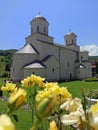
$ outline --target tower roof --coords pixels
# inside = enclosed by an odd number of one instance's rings
[[[25,46],[16,52],[16,54],[21,54],[19,53],[24,54],[26,53],[29,54],[31,53],[32,54],[39,54],[39,53],[35,48],[34,46],[30,44],[26,44]]]
[[[67,35],[75,35],[76,37],[76,34],[72,32],[68,32]]]
[[[23,67],[27,69],[30,68],[45,68],[45,65],[39,61],[35,61],[25,66]]]
[[[34,18],[33,18],[31,22],[37,20],[42,20],[48,22],[45,17],[41,16],[40,13]]]

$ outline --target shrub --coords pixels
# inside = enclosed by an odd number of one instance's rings
[[[94,77],[90,78],[84,79],[84,81],[89,82],[98,81],[98,78]]]
[[[92,90],[88,89],[90,90],[86,90],[85,95],[89,98],[94,99],[98,99],[98,89]]]

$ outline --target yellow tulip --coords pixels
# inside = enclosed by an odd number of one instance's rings
[[[50,122],[50,126],[49,130],[59,130],[58,126],[57,126],[55,121],[51,121],[53,122]]]
[[[37,115],[39,118],[43,118],[49,115],[52,110],[54,103],[54,98],[52,95],[51,97],[47,97],[42,100],[42,101],[38,103],[37,110],[36,108]]]
[[[33,87],[37,85],[41,88],[45,87],[44,86],[44,82],[42,82],[46,79],[44,78],[40,78],[42,77],[38,76],[31,74],[33,75],[29,76],[21,81],[22,85],[26,87]]]
[[[17,90],[16,85],[17,84],[12,83],[8,83],[7,81],[6,86],[2,86],[1,89],[3,91],[5,91],[11,93],[15,92]]]
[[[16,110],[22,105],[23,105],[23,104],[25,101],[27,92],[23,89],[21,88],[20,88],[14,93],[12,93],[10,97],[8,103],[9,101],[9,106],[11,106],[11,109]]]

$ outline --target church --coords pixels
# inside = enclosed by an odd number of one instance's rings
[[[32,19],[31,23],[30,21],[31,30],[31,34],[27,37],[25,38],[25,42],[24,46],[15,53],[13,57],[13,61],[11,69],[11,80],[14,81],[19,81],[26,77],[32,75],[30,74],[34,74],[40,76],[44,78],[48,81],[60,81],[73,80],[77,79],[82,80],[82,79],[91,77],[91,64],[89,61],[89,59],[88,52],[86,51],[81,52],[80,50],[80,46],[77,45],[77,36],[75,33],[71,32],[67,33],[64,37],[64,44],[58,44],[54,42],[54,38],[51,36],[49,36],[49,23],[46,18],[40,15],[39,15]]]

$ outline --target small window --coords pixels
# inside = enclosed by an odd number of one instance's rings
[[[70,73],[70,79],[72,79],[72,73]]]
[[[81,61],[83,58],[83,56],[81,56]]]
[[[52,72],[54,72],[54,68],[52,68]]]
[[[44,26],[44,32],[46,35],[46,28]]]
[[[39,26],[37,26],[37,32],[39,32]]]
[[[69,62],[67,62],[67,67],[69,67]]]
[[[72,45],[74,43],[72,38]]]

